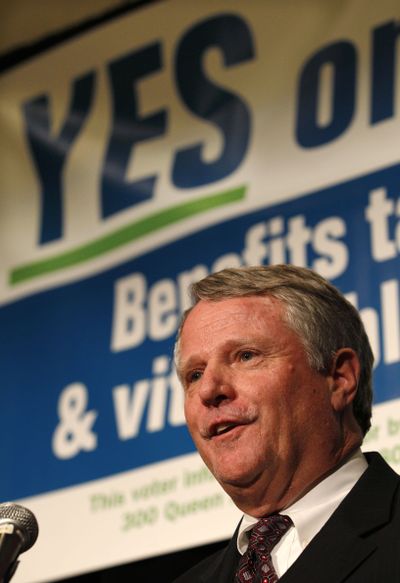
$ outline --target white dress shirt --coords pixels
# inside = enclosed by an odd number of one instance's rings
[[[290,567],[313,538],[320,530],[355,484],[367,468],[368,464],[360,449],[358,449],[345,464],[318,484],[300,499],[286,509],[282,510],[281,514],[287,515],[292,519],[293,525],[285,534],[271,552],[272,561],[278,576],[281,577]],[[240,526],[237,541],[238,551],[243,555],[248,545],[248,533],[259,519],[245,514]]]

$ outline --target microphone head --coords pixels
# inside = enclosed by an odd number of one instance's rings
[[[20,533],[23,541],[20,553],[24,552],[33,546],[37,538],[39,530],[37,521],[33,513],[28,509],[20,505],[13,503],[8,502],[0,504],[0,528],[2,524],[13,524]]]

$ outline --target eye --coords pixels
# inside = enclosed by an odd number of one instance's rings
[[[193,383],[197,381],[201,378],[202,374],[202,372],[198,370],[193,370],[195,371],[191,371],[187,376],[188,381],[189,383]]]
[[[255,356],[254,352],[250,351],[251,350],[247,350],[240,353],[240,360],[246,362],[251,360]]]

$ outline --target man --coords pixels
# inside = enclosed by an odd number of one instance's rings
[[[194,305],[184,316],[176,347],[177,368],[185,393],[185,412],[188,426],[197,448],[210,470],[244,515],[228,547],[181,576],[175,583],[276,582],[339,583],[400,582],[399,478],[378,454],[363,455],[359,448],[370,425],[372,393],[371,387],[372,351],[358,313],[336,288],[310,270],[286,265],[225,270],[207,277],[191,287]]]

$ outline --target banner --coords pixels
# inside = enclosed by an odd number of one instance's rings
[[[373,425],[364,448],[379,450],[394,468],[400,471],[400,169],[398,149],[400,9],[395,1],[376,3],[352,1],[339,8],[335,2],[303,2],[294,9],[289,3],[223,0],[196,2],[170,1],[141,8],[60,45],[4,74],[0,79],[0,191],[1,211],[0,320],[3,427],[1,500],[16,500],[34,510],[41,528],[37,544],[22,560],[15,583],[45,581],[230,537],[240,514],[200,461],[184,424],[182,393],[172,363],[173,344],[181,314],[189,305],[187,290],[189,283],[223,267],[287,262],[312,268],[338,286],[359,310],[375,352],[375,401]]]

